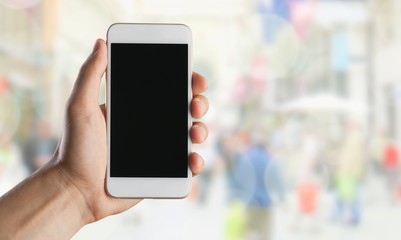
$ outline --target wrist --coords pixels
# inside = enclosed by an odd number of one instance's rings
[[[74,210],[76,211],[77,215],[81,221],[82,226],[95,221],[94,216],[91,210],[91,207],[84,195],[81,191],[74,183],[71,177],[61,164],[57,163],[51,167],[50,171],[55,183],[57,183],[64,191],[68,200],[71,204]]]
[[[26,179],[4,195],[0,197],[0,239],[6,239],[7,237],[11,239],[69,239],[81,228],[92,220],[92,216],[86,205],[85,200],[73,184],[69,182],[57,164],[53,161]]]

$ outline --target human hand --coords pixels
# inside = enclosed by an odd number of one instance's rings
[[[83,201],[88,212],[81,214],[87,218],[83,220],[89,222],[96,221],[110,215],[122,212],[138,203],[140,199],[119,199],[109,196],[105,189],[107,154],[106,111],[104,105],[98,106],[99,84],[107,66],[107,50],[106,43],[102,40],[97,40],[93,51],[81,68],[66,108],[66,114],[65,125],[60,143],[52,162],[64,183],[72,185],[79,195],[71,197],[82,197]],[[207,81],[197,73],[193,73],[192,80],[193,97],[190,108],[193,118],[200,118],[208,111],[208,100],[200,94],[207,89]],[[202,143],[207,138],[208,130],[205,124],[201,122],[194,122],[190,132],[190,136],[193,143]],[[203,159],[196,153],[191,153],[189,157],[189,166],[192,171],[193,175],[200,173],[204,165]]]

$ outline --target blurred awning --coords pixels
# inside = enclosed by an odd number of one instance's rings
[[[348,99],[341,97],[328,93],[320,93],[320,94],[305,96],[283,104],[278,107],[278,110],[284,112],[328,112],[338,113],[361,114],[366,114],[368,111],[366,104],[365,104]]]

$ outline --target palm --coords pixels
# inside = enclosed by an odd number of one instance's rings
[[[68,122],[66,131],[68,134],[60,147],[61,158],[65,159],[62,163],[65,167],[73,179],[71,179],[77,187],[85,195],[88,202],[98,202],[93,210],[96,220],[108,215],[122,211],[121,206],[115,199],[107,195],[104,187],[107,156],[107,151],[106,124],[103,112],[99,106],[95,105],[87,109],[81,109],[77,112],[71,111],[68,114]],[[123,204],[123,206],[131,206],[137,202],[130,199],[128,203]],[[63,152],[63,149],[68,149],[68,152]]]
[[[131,207],[141,200],[136,199],[119,199],[110,197],[105,190],[105,181],[107,161],[107,139],[105,111],[104,106],[99,107],[97,102],[99,89],[100,80],[107,66],[107,53],[106,44],[102,41],[97,41],[95,49],[81,69],[69,102],[67,106],[67,122],[58,152],[58,158],[64,174],[78,189],[81,192],[92,212],[94,221],[109,215],[121,212]],[[197,74],[193,74],[193,90],[194,96],[191,105],[191,110],[192,114],[196,119],[201,117],[207,112],[207,99],[199,94],[206,90],[207,84],[206,80]],[[197,143],[203,142],[207,135],[207,127],[202,123],[194,123],[191,132],[191,136],[192,142]],[[201,171],[203,167],[203,161],[201,157],[193,152],[189,157],[189,166],[195,175]]]

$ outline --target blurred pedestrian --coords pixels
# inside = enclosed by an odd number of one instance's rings
[[[334,186],[336,194],[336,216],[338,221],[352,225],[358,225],[361,220],[361,215],[362,211],[360,201],[360,190],[365,168],[364,156],[365,146],[364,138],[363,138],[359,124],[356,122],[352,121],[347,124],[347,131],[344,140],[340,149],[334,171]]]
[[[45,165],[51,158],[57,146],[58,139],[51,133],[49,124],[45,121],[39,121],[36,126],[34,133],[29,137],[24,145],[24,161],[27,168],[30,174],[31,174],[41,167]]]
[[[244,239],[270,239],[272,224],[272,212],[273,202],[271,194],[278,193],[278,199],[283,200],[284,196],[283,181],[281,177],[281,172],[279,166],[273,159],[266,149],[263,139],[263,135],[259,132],[251,134],[245,132],[241,135],[243,143],[243,151],[237,155],[237,160],[234,172],[234,179],[237,183],[236,187],[238,187],[237,192],[245,207],[244,222],[245,226],[244,233]]]
[[[245,218],[245,206],[240,193],[240,187],[239,183],[240,179],[236,176],[238,169],[237,171],[238,156],[244,149],[243,141],[240,140],[244,137],[240,132],[235,131],[222,136],[221,136],[217,142],[218,151],[224,162],[227,190],[227,214],[225,222],[225,239],[230,240],[244,240]]]
[[[399,186],[399,176],[400,172],[399,167],[399,151],[394,142],[395,141],[388,141],[388,142],[384,148],[383,168],[386,181],[386,184],[388,187],[390,199],[391,202],[395,202],[398,198]]]
[[[316,214],[318,207],[318,200],[320,188],[320,176],[319,169],[322,156],[322,145],[319,136],[311,129],[303,134],[302,143],[302,150],[299,156],[299,165],[297,169],[297,185],[296,189],[298,205],[299,214],[295,219],[294,224],[294,228],[301,228],[311,230],[315,230],[317,225],[316,218]]]
[[[376,131],[376,134],[373,135],[369,142],[369,146],[368,151],[369,151],[370,159],[369,159],[373,169],[373,172],[377,175],[382,175],[383,173],[383,165],[385,153],[385,149],[387,141],[387,132],[383,129]]]

